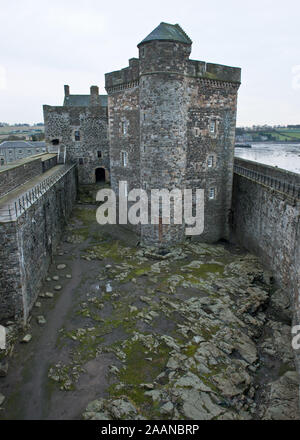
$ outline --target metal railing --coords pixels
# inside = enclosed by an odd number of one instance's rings
[[[250,179],[267,186],[277,191],[285,194],[289,196],[300,200],[300,185],[295,184],[291,184],[285,181],[269,176],[257,172],[257,171],[242,167],[238,165],[234,165],[234,172],[237,174]]]
[[[56,173],[48,177],[38,184],[34,186],[19,197],[15,198],[10,204],[9,202],[2,208],[0,208],[0,222],[4,222],[13,221],[17,219],[21,215],[43,195],[47,191],[73,168],[77,165],[75,164],[69,164],[71,165],[66,165]]]

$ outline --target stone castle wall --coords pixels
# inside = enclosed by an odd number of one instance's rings
[[[128,185],[128,192],[134,188],[140,188],[140,165],[139,112],[139,90],[138,86],[134,86],[123,91],[115,91],[109,97],[109,125],[110,155],[111,185],[116,194],[118,194],[118,184],[120,180],[127,181]],[[126,166],[122,165],[122,153],[127,153]]]
[[[32,178],[42,173],[42,166],[41,157],[34,160],[30,159],[31,160],[25,159],[20,161],[20,163],[13,164],[13,166],[6,169],[0,169],[0,197],[12,190],[23,184]]]
[[[221,238],[228,238],[228,215],[231,205],[234,147],[237,99],[237,91],[240,83],[216,81],[208,79],[190,77],[188,82],[187,91],[189,106],[188,117],[186,175],[186,188],[199,188],[205,190],[204,218],[204,232],[199,238],[203,241],[214,242]],[[209,199],[209,192],[211,188],[215,188],[215,199]],[[213,121],[215,125],[215,133],[210,133],[210,125]],[[211,157],[213,162],[211,167],[209,162]]]
[[[48,106],[43,106],[45,126],[45,138],[49,151],[56,151],[60,148],[62,160],[65,148],[66,148],[66,162],[78,163],[78,174],[79,182],[83,184],[90,184],[95,183],[95,170],[103,167],[106,171],[106,180],[109,180],[110,165],[109,152],[108,133],[107,108],[99,106],[93,105],[85,107],[76,106]],[[79,131],[80,135],[80,140],[75,140],[75,131]],[[53,145],[53,141],[58,141],[59,145]],[[101,152],[101,157],[98,157],[98,152]]]
[[[0,234],[3,239],[0,251],[0,263],[1,267],[0,280],[0,323],[6,319],[17,318],[26,321],[28,314],[38,295],[40,286],[47,273],[52,254],[60,240],[62,232],[73,206],[76,196],[76,171],[75,167],[70,167],[69,171],[54,184],[31,205],[16,221],[5,223],[0,223]]]
[[[271,270],[279,285],[285,290],[293,305],[295,324],[300,325],[300,175],[265,165],[241,159],[235,159],[235,167],[236,171],[234,175],[232,208],[233,212],[233,230],[234,238],[249,251],[260,257],[263,263]],[[298,358],[298,366],[300,371],[300,358]]]

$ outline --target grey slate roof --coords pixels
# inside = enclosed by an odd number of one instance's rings
[[[45,142],[43,141],[24,141],[20,140],[22,141],[4,141],[1,143],[0,144],[0,148],[4,147],[5,148],[27,148],[31,147],[42,148],[46,146]]]
[[[187,44],[192,44],[192,41],[178,24],[173,25],[168,23],[161,22],[159,26],[154,29],[147,37],[138,44],[138,46],[144,43],[155,40],[176,41]]]
[[[75,95],[71,94],[73,95],[65,96],[64,101],[64,106],[81,106],[85,107],[90,105],[90,95]],[[107,107],[107,95],[98,95],[99,104],[103,107]]]

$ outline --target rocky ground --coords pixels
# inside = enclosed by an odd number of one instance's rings
[[[298,378],[295,370],[291,344],[288,294],[275,288],[270,274],[264,270],[257,258],[225,243],[214,245],[198,244],[190,242],[158,254],[155,249],[136,247],[136,238],[132,233],[114,226],[100,227],[95,220],[95,208],[78,206],[75,211],[32,313],[32,318],[26,333],[18,335],[20,342],[26,336],[28,341],[17,345],[0,366],[0,405],[3,394],[0,418],[75,419],[191,419],[200,420],[223,419],[299,419],[298,404]]]

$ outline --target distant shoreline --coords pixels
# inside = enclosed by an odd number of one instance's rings
[[[293,144],[300,145],[300,140],[296,140],[298,141],[247,141],[247,143],[251,145],[254,144]]]

